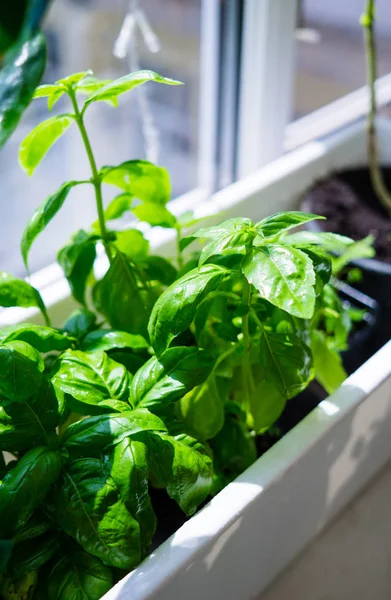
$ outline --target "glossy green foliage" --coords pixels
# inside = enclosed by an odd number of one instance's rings
[[[219,383],[215,375],[212,374],[204,383],[195,387],[181,398],[179,408],[181,416],[186,426],[192,434],[198,439],[205,441],[214,438],[222,428],[224,424],[224,396],[219,387]]]
[[[0,345],[0,371],[2,375],[0,382],[0,394],[4,395],[9,401],[23,402],[41,385],[43,377],[44,363],[40,353],[27,343],[22,341],[17,340],[4,343]]]
[[[243,272],[247,279],[257,290],[262,298],[267,300],[276,306],[295,316],[305,319],[311,318],[314,312],[315,296],[315,274],[312,261],[304,252],[295,248],[291,248],[278,244],[271,244],[266,246],[262,246],[254,250],[251,254],[247,256],[243,264]]]
[[[56,192],[48,197],[35,211],[29,221],[23,233],[21,243],[21,247],[22,255],[27,269],[28,267],[28,257],[31,246],[36,238],[46,227],[62,207],[70,191],[78,182],[67,182],[60,187]]]
[[[248,246],[251,244],[255,236],[254,227],[254,223],[249,219],[229,219],[218,226],[199,230],[191,235],[198,238],[210,238],[213,240],[206,244],[201,253],[199,262],[200,266],[208,260],[212,256],[218,255],[241,254],[245,254]]]
[[[55,373],[52,379],[54,386],[82,403],[96,405],[107,399],[112,399],[127,402],[129,395],[130,375],[123,366],[109,358],[105,352],[97,351],[90,353],[68,350],[62,355],[57,364]]]
[[[9,539],[24,527],[32,515],[34,511],[40,504],[60,474],[61,466],[61,459],[57,453],[44,447],[40,447],[29,451],[21,458],[16,467],[9,472],[3,480],[0,489],[0,513],[2,517],[0,525],[0,534],[3,539]]]
[[[100,174],[103,182],[109,184],[114,185],[120,188],[126,193],[121,196],[129,196],[142,202],[161,205],[166,205],[170,198],[171,190],[171,186],[168,172],[164,168],[156,166],[148,161],[138,160],[133,160],[122,163],[115,167],[102,167]],[[121,216],[117,212],[117,216]]]
[[[0,53],[4,58],[0,72],[0,148],[6,141],[15,129],[24,111],[30,103],[35,89],[41,81],[44,72],[46,61],[46,46],[44,38],[39,32],[40,23],[49,4],[49,0],[13,0],[12,7],[7,3],[2,3],[0,10]]]
[[[83,339],[81,349],[86,352],[93,352],[99,350],[107,351],[115,349],[121,349],[144,350],[148,348],[148,342],[142,336],[116,330],[112,330],[98,329],[87,334]]]
[[[130,390],[130,400],[133,405],[149,409],[153,411],[164,408],[167,404],[175,402],[196,386],[204,382],[208,377],[213,367],[213,359],[209,353],[201,349],[189,347],[174,347],[169,349],[160,356],[151,358],[136,374],[133,379]]]
[[[68,552],[63,556],[57,558],[53,565],[48,577],[47,588],[47,596],[48,600],[100,600],[105,593],[109,591],[113,583],[113,578],[112,571],[97,558],[75,546],[76,547],[70,547]]]
[[[21,40],[26,39],[32,35],[37,29],[50,3],[50,0],[16,0],[12,3],[12,7],[4,5],[0,8],[0,54],[6,52],[14,44]]]
[[[110,473],[110,467],[103,458],[83,458],[72,461],[63,472],[63,477],[57,490],[55,505],[55,519],[59,526],[88,552],[100,559],[107,565],[123,569],[129,569],[135,566],[140,560],[141,556],[139,538],[138,524],[128,509],[126,503]],[[120,525],[115,527],[114,520]]]
[[[44,72],[46,61],[46,46],[43,34],[37,33],[32,38],[27,40],[7,55],[4,65],[0,73],[0,147],[3,146],[15,129],[24,111],[30,103],[35,89],[41,80]]]
[[[314,358],[314,368],[317,379],[328,393],[331,394],[343,383],[347,376],[345,369],[343,367],[341,358],[337,351],[329,347],[327,337],[323,331],[314,331],[311,338],[311,348]]]
[[[324,217],[308,213],[298,212],[291,211],[293,212],[283,212],[274,214],[264,219],[258,223],[256,229],[258,233],[267,238],[269,237],[273,237],[305,223],[318,219],[324,219]]]
[[[64,436],[63,441],[64,446],[71,455],[75,457],[80,457],[84,455],[93,456],[97,457],[103,452],[110,450],[114,446],[125,439],[138,434],[143,431],[167,431],[166,427],[162,420],[145,409],[138,409],[131,411],[129,407],[127,412],[116,415],[112,414],[86,418],[71,425],[67,430]]]
[[[32,130],[20,145],[19,160],[22,167],[28,175],[32,175],[46,154],[52,146],[66,131],[73,122],[72,116],[68,115],[57,115],[39,124],[34,130]]]
[[[271,333],[265,330],[260,339],[260,349],[259,364],[264,374],[264,378],[272,382],[282,396],[287,399],[293,398],[295,396],[307,386],[312,377],[312,358],[310,350],[300,339],[298,336],[292,333]]]
[[[140,71],[130,74],[108,83],[103,87],[93,93],[87,98],[86,103],[87,105],[93,102],[112,100],[125,93],[143,84],[151,81],[171,85],[180,85],[182,83],[168,78],[163,77],[152,71],[144,71]]]
[[[97,236],[89,234],[83,230],[79,230],[73,237],[71,243],[66,246],[59,251],[57,259],[64,272],[64,274],[68,281],[73,295],[76,300],[82,304],[85,304],[85,293],[88,277],[90,276],[96,257],[96,248]]]
[[[96,284],[93,294],[94,303],[97,310],[102,313],[113,328],[125,331],[134,334],[138,334],[145,337],[147,334],[148,312],[148,300],[142,292],[141,285],[136,269],[128,260],[124,254],[118,251],[109,269],[103,279]]]
[[[46,353],[50,351],[62,351],[71,347],[73,343],[73,338],[61,332],[50,327],[39,326],[31,323],[25,323],[7,327],[0,329],[0,344],[17,340],[25,342],[37,350],[42,353]]]
[[[30,396],[21,403],[8,401],[2,399],[0,407],[0,450],[9,451],[21,451],[37,445],[50,444],[53,438],[55,430],[60,421],[62,410],[62,398],[57,396],[52,385],[45,378],[42,383],[35,391],[30,389]],[[19,381],[17,388],[23,387]],[[25,393],[29,392],[26,387]]]
[[[158,300],[153,309],[148,327],[151,342],[157,354],[163,352],[174,338],[188,328],[194,319],[198,307],[210,292],[214,291],[222,281],[230,273],[223,268],[216,265],[206,265],[198,269],[194,269],[172,284]]]
[[[0,306],[7,307],[21,307],[25,308],[32,307],[37,307],[42,313],[47,323],[48,319],[45,306],[39,293],[35,288],[23,280],[16,278],[9,274],[4,272],[0,272]]]

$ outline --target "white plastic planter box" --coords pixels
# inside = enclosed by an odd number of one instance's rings
[[[359,491],[391,457],[391,342],[385,346],[345,382],[338,391],[324,401],[298,425],[184,525],[137,568],[105,595],[105,600],[180,600],[249,600],[256,599],[302,549]],[[302,194],[313,181],[332,170],[366,163],[364,125],[357,124],[325,141],[312,143],[284,157],[252,176],[215,195],[199,212],[224,212],[216,220],[233,216],[249,217],[257,220],[273,212],[297,208]],[[65,289],[53,284],[44,296],[53,306],[57,321],[68,312],[70,304]],[[379,124],[380,149],[384,162],[391,163],[391,126],[382,120]],[[163,252],[170,250],[171,240],[159,237],[155,242]]]

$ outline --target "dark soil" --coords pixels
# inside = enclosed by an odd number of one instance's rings
[[[317,223],[325,231],[343,234],[356,240],[361,239],[372,233],[375,238],[375,247],[377,258],[391,263],[391,220],[387,213],[378,200],[372,188],[369,171],[366,167],[352,170],[342,171],[315,184],[306,195],[305,201],[310,211],[327,217],[326,221]],[[386,184],[391,191],[391,168],[384,168],[383,172]]]

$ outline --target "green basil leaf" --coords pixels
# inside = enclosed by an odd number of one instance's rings
[[[148,257],[141,263],[141,267],[145,273],[148,277],[150,281],[156,281],[160,282],[164,285],[168,286],[172,284],[176,279],[177,275],[177,271],[173,265],[167,260],[162,257],[153,255]]]
[[[70,316],[66,322],[64,326],[64,331],[69,334],[79,339],[86,335],[90,331],[95,328],[96,320],[96,315],[87,309],[81,308],[73,312]]]
[[[342,361],[340,356],[336,351],[329,348],[327,344],[327,339],[325,333],[320,331],[313,331],[311,337],[311,348],[313,355],[314,368],[315,372],[315,377],[329,395],[336,391],[347,377],[347,373],[343,367]]]
[[[216,381],[216,377],[212,374],[203,384],[194,388],[181,399],[179,405],[180,413],[187,430],[198,439],[204,441],[211,439],[217,435],[224,425],[224,405],[223,400],[220,396]]]
[[[72,339],[58,331],[49,327],[39,326],[29,323],[21,323],[23,324],[5,327],[0,330],[0,344],[17,340],[27,343],[40,352],[45,353],[52,351],[62,351],[72,347]]]
[[[78,72],[70,75],[57,81],[56,80],[56,84],[63,86],[69,87],[73,87],[77,84],[79,84],[88,77],[92,76],[92,71],[90,70],[86,70],[88,71]]]
[[[4,65],[0,72],[0,146],[1,148],[16,128],[20,118],[32,99],[34,91],[41,80],[45,69],[46,59],[46,45],[44,37],[40,32],[24,43],[13,53],[6,58]]]
[[[10,47],[20,39],[24,39],[29,36],[36,30],[47,6],[49,0],[40,0],[39,3],[34,0],[16,0],[11,7],[2,6],[0,10],[0,53],[2,54],[7,51]]]
[[[306,254],[311,259],[316,277],[315,284],[315,291],[316,295],[320,294],[324,287],[329,282],[332,272],[332,262],[330,256],[320,247],[312,245],[301,245],[296,247]]]
[[[79,93],[89,96],[99,91],[104,87],[112,81],[110,80],[100,80],[96,78],[91,75],[89,75],[76,85],[74,89]],[[114,107],[118,106],[118,98],[115,97],[105,100],[106,103]]]
[[[126,192],[126,195],[144,202],[165,206],[165,204],[169,201],[171,193],[171,187],[169,175],[166,169],[157,166],[145,160],[131,160],[123,163],[115,167],[106,166],[101,169],[100,173],[102,181],[105,183],[117,186]],[[131,200],[126,209],[129,210],[131,206]],[[125,197],[121,200],[125,203]]]
[[[47,585],[47,600],[100,600],[111,588],[113,584],[113,578],[111,569],[105,565],[97,558],[75,546],[71,551],[57,560],[49,575]]]
[[[236,233],[241,232],[248,231],[252,230],[254,226],[254,222],[250,219],[246,218],[231,218],[219,224],[220,225],[200,229],[193,233],[192,232],[192,236],[198,238],[208,238],[219,239],[229,233]]]
[[[0,513],[2,517],[0,524],[0,535],[4,538],[11,537],[24,527],[36,509],[41,503],[61,473],[61,459],[57,453],[44,447],[40,447],[28,451],[18,462],[16,466],[6,475],[0,487]]]
[[[229,272],[220,266],[214,265],[206,265],[198,269],[192,270],[171,285],[158,299],[153,309],[148,326],[151,343],[156,353],[160,354],[166,350],[173,339],[188,328],[194,319],[198,306],[210,293],[216,289]]]
[[[129,395],[130,375],[123,366],[109,358],[105,352],[99,351],[92,353],[68,350],[59,358],[57,368],[52,380],[55,387],[72,396],[77,400],[86,404],[97,404],[103,400],[112,399],[120,400],[127,402]]]
[[[346,350],[348,346],[348,340],[352,327],[352,322],[349,312],[344,306],[335,289],[329,284],[324,286],[321,294],[317,299],[317,310],[322,318],[321,324],[327,335],[329,348],[338,351]],[[320,329],[319,324],[317,329]]]
[[[131,229],[129,230],[121,231],[116,233],[116,239],[115,244],[118,250],[135,262],[139,262],[143,260],[147,257],[149,250],[149,243],[138,229]]]
[[[48,224],[62,207],[70,191],[74,186],[79,184],[79,182],[74,181],[65,183],[53,194],[47,198],[45,200],[35,211],[29,221],[23,233],[21,243],[21,248],[23,259],[27,269],[28,269],[28,255],[31,247],[36,237],[45,229]]]
[[[92,270],[96,257],[96,247],[97,237],[88,233],[83,230],[79,230],[73,237],[70,244],[60,250],[57,257],[58,262],[62,268],[70,286],[73,295],[76,300],[82,304],[85,304],[85,291],[88,278]]]
[[[260,366],[264,378],[274,386],[285,399],[292,398],[305,389],[313,377],[312,356],[309,348],[293,333],[271,333],[264,330],[260,340]]]
[[[256,249],[243,260],[243,272],[247,279],[258,291],[261,297],[267,300],[272,304],[295,316],[305,319],[313,317],[315,302],[315,274],[312,262],[306,254],[295,248],[289,248],[276,244],[270,244]]]
[[[48,110],[51,111],[57,102],[65,93],[65,89],[60,85],[52,84],[54,85],[44,85],[40,86],[36,89],[33,97],[34,99],[41,98],[47,98],[47,102]]]
[[[117,362],[124,365],[125,367],[132,375],[136,373],[143,365],[149,357],[139,351],[134,352],[127,349],[114,349],[108,352],[110,357]]]
[[[170,497],[175,500],[184,512],[188,515],[193,514],[201,503],[206,499],[210,492],[212,484],[213,465],[210,450],[193,438],[184,434],[174,436],[158,433],[148,433],[139,437],[145,440],[148,448],[150,477],[153,485],[157,487],[165,487]]]
[[[130,74],[113,81],[109,83],[101,89],[88,97],[85,103],[87,105],[93,102],[108,100],[111,100],[118,97],[118,96],[131,90],[138,86],[143,84],[149,81],[153,81],[170,85],[180,85],[182,83],[168,78],[165,78],[152,71],[142,70]]]
[[[279,388],[271,381],[265,378],[255,386],[255,388],[250,396],[250,409],[253,420],[253,427],[256,432],[261,434],[267,431],[278,419],[281,415],[286,405],[286,398],[281,392]]]
[[[144,558],[148,553],[149,549],[156,527],[156,519],[148,493],[149,479],[148,452],[145,444],[139,441],[127,438],[114,447],[112,458],[111,469],[111,476],[118,488],[128,510],[137,521],[139,525],[139,529],[141,548],[141,558]]]
[[[153,226],[160,226],[166,228],[175,228],[176,220],[175,216],[165,207],[151,202],[145,202],[132,208],[132,211],[139,220],[147,223]]]
[[[55,393],[52,385],[45,380],[36,392],[22,403],[5,403],[0,400],[0,450],[11,451],[22,451],[36,445],[49,444],[55,436],[55,429],[59,424],[61,416],[61,404]]]
[[[59,532],[53,531],[49,531],[41,537],[19,543],[14,547],[8,567],[8,571],[12,577],[19,578],[34,570],[38,569],[50,560],[60,547],[61,539]]]
[[[68,427],[63,437],[63,444],[72,457],[80,457],[85,456],[98,457],[104,452],[126,439],[144,431],[167,431],[164,423],[156,416],[145,409],[136,409],[125,413],[106,415],[101,415],[87,418],[77,422]]]
[[[109,269],[101,281],[96,284],[93,293],[93,298],[96,309],[104,315],[113,328],[146,337],[147,333],[147,327],[148,315],[146,303],[140,292],[134,270],[126,258],[121,252],[117,253]]]
[[[41,123],[32,130],[22,142],[20,146],[19,157],[20,164],[28,175],[32,175],[35,170],[51,147],[66,131],[75,119],[70,115],[65,114],[52,117]]]
[[[375,238],[371,235],[367,236],[367,237],[347,246],[338,257],[333,260],[333,273],[337,274],[343,270],[348,264],[354,260],[365,258],[370,258],[374,257],[376,253],[373,245]]]
[[[280,233],[291,229],[308,222],[320,219],[324,221],[325,217],[318,215],[296,211],[292,211],[290,212],[282,212],[274,214],[257,223],[256,230],[265,237],[272,237]]]
[[[192,347],[175,347],[169,349],[159,357],[152,357],[134,376],[130,389],[130,402],[135,406],[157,410],[178,400],[196,386],[202,384],[208,377],[213,369],[214,363],[212,357],[208,352]]]
[[[14,542],[19,543],[24,541],[33,539],[43,535],[50,529],[52,524],[50,519],[46,515],[43,511],[38,508],[34,512],[25,525],[14,537]]]
[[[225,256],[233,254],[246,254],[247,250],[247,245],[253,240],[253,235],[245,231],[237,231],[233,232],[229,232],[219,238],[217,238],[204,247],[200,255],[199,264],[201,267],[210,257],[221,255]]]
[[[343,235],[326,232],[299,231],[295,233],[291,234],[284,238],[284,244],[296,245],[311,244],[322,246],[327,251],[335,252],[344,251],[346,247],[354,243],[353,240]]]
[[[136,350],[148,349],[149,344],[142,336],[114,330],[106,330],[102,329],[91,332],[84,337],[81,347],[82,351],[87,352],[91,352],[99,350],[106,351],[119,348],[130,348]]]
[[[40,98],[47,98],[61,91],[64,91],[62,87],[62,86],[56,84],[46,85],[47,84],[37,87],[33,95],[34,100],[35,99]]]
[[[9,577],[5,578],[2,582],[1,591],[3,600],[13,600],[14,598],[21,599],[30,598],[32,591],[35,591],[38,581],[38,575],[37,571],[31,571],[21,578],[14,579]]]
[[[38,291],[24,280],[16,278],[8,273],[0,272],[0,306],[7,307],[14,307],[16,306],[25,308],[32,307],[36,307],[40,310],[44,317],[46,322],[48,322],[48,317],[44,303]]]
[[[210,443],[213,453],[215,471],[223,474],[224,483],[227,484],[255,462],[257,455],[254,436],[250,433],[245,421],[245,416],[240,414],[235,414],[229,410],[226,415],[224,425],[222,429]]]
[[[44,367],[44,362],[39,352],[31,346],[25,342],[16,340],[17,341],[8,342],[0,345],[0,370],[1,374],[0,383],[0,393],[11,401],[22,402],[32,395],[42,382]]]
[[[141,548],[138,522],[130,513],[110,473],[110,466],[104,458],[84,458],[72,461],[68,464],[57,487],[55,510],[55,519],[60,527],[89,553],[102,560],[104,564],[122,569],[132,569],[141,561]]]
[[[122,216],[125,212],[130,211],[132,204],[133,200],[133,196],[128,193],[122,193],[114,198],[109,204],[105,210],[105,218],[107,221],[116,219]],[[96,222],[96,225],[99,226],[99,222]]]

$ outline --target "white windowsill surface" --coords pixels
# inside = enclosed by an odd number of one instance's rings
[[[305,550],[279,578],[270,589],[257,600],[389,600],[391,596],[391,527],[390,508],[391,486],[391,462],[386,467],[357,499],[317,538]]]

